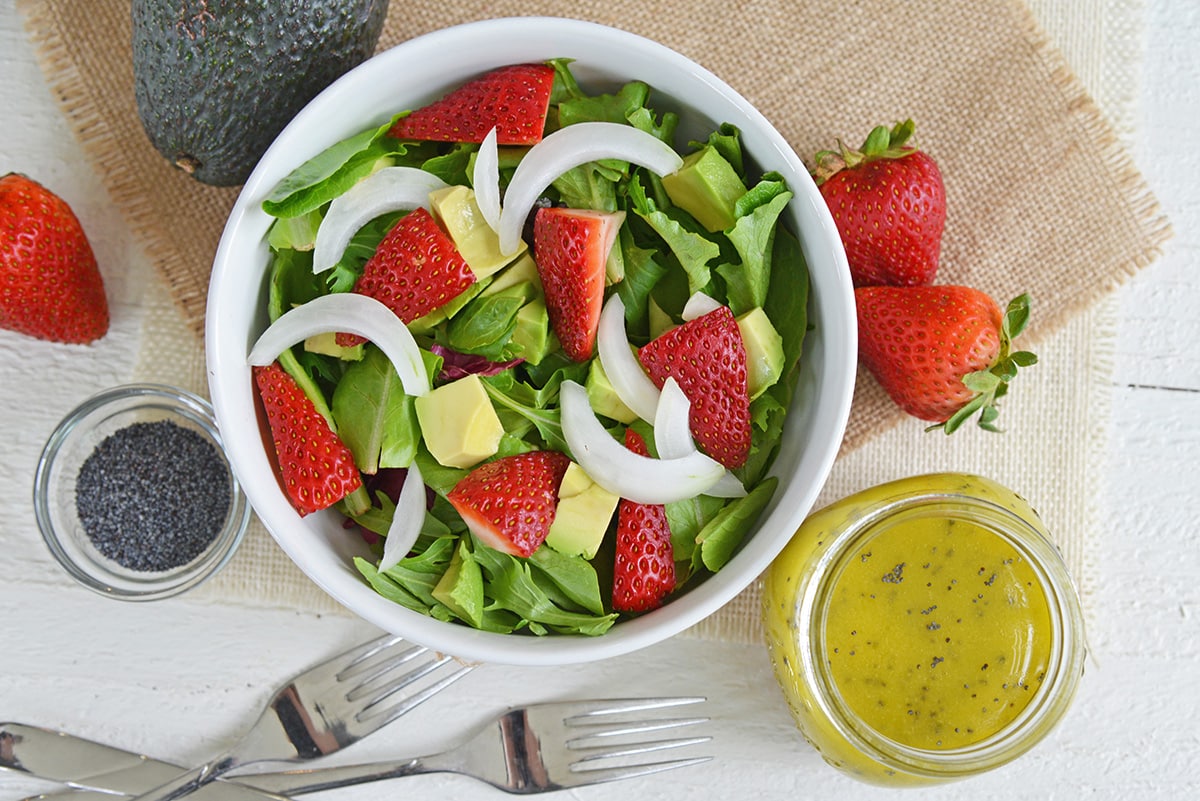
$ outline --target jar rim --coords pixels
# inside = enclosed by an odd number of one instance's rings
[[[814,699],[839,734],[861,751],[889,768],[911,774],[943,778],[976,773],[1004,764],[1035,745],[1069,706],[1082,671],[1085,652],[1082,613],[1072,579],[1058,549],[1046,534],[1013,510],[985,498],[949,491],[928,491],[890,498],[871,506],[854,523],[837,533],[814,565],[796,611],[799,630],[808,632],[808,647],[801,652],[802,670],[816,677]],[[917,748],[890,738],[860,719],[843,699],[828,669],[824,626],[833,586],[849,559],[861,545],[884,531],[891,521],[933,513],[971,519],[1012,544],[1033,569],[1050,613],[1052,642],[1047,675],[1020,713],[992,734],[966,746],[942,749]]]

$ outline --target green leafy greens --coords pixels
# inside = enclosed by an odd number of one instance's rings
[[[626,214],[608,266],[609,292],[622,296],[630,340],[641,345],[678,318],[690,295],[703,291],[738,315],[761,308],[776,330],[784,356],[781,374],[753,399],[751,456],[736,474],[750,492],[733,501],[704,495],[665,505],[677,569],[678,591],[727,565],[768,505],[779,483],[770,473],[794,390],[808,324],[808,275],[800,243],[781,221],[793,194],[778,173],[753,174],[737,128],[725,123],[689,148],[711,147],[733,168],[744,189],[733,205],[733,224],[723,231],[709,231],[673,200],[658,177],[622,161],[608,160],[581,165],[556,178],[541,202]],[[526,559],[498,552],[474,537],[446,497],[468,470],[439,464],[424,443],[412,398],[405,395],[392,365],[370,342],[353,351],[311,343],[288,350],[280,359],[352,451],[368,486],[338,507],[378,552],[396,509],[388,478],[414,463],[420,470],[431,496],[417,544],[396,566],[380,572],[377,559],[355,557],[355,568],[380,595],[416,612],[490,631],[506,633],[600,635],[620,619],[609,604],[615,516],[598,555],[591,560],[541,547]],[[512,266],[511,280],[503,273],[480,282],[411,328],[436,385],[455,379],[457,369],[480,373],[485,391],[504,429],[497,457],[538,449],[568,451],[558,411],[558,391],[564,380],[588,381],[591,365],[568,362],[548,328],[540,282]],[[335,268],[320,277],[312,274],[312,247],[328,204],[377,168],[395,165],[422,168],[451,184],[470,185],[478,145],[421,143],[388,136],[394,118],[328,147],[284,178],[262,205],[275,219],[267,240],[274,256],[267,308],[269,319],[325,293],[351,291],[365,264],[401,213],[386,214],[358,230]],[[654,109],[650,84],[633,80],[608,93],[590,94],[577,83],[567,59],[557,59],[547,130],[598,120],[630,125],[672,144],[679,117]],[[499,158],[502,188],[525,151],[503,147]],[[653,448],[651,427],[639,421],[632,424]],[[613,436],[621,437],[624,425],[609,420]]]

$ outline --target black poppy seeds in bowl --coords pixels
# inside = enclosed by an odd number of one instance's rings
[[[195,431],[168,420],[134,423],[114,432],[101,441],[80,467],[76,488],[76,508],[81,525],[91,542],[101,553],[131,571],[164,572],[187,564],[203,553],[222,531],[233,499],[224,460],[211,443]]]

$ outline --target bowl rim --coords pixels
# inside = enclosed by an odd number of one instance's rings
[[[739,93],[704,67],[667,46],[631,32],[591,22],[559,17],[514,16],[464,23],[412,38],[374,56],[338,79],[315,98],[283,129],[243,186],[218,244],[209,289],[205,333],[210,391],[219,427],[226,432],[228,456],[250,501],[274,539],[304,573],[335,600],[381,628],[461,658],[518,665],[555,665],[597,660],[635,651],[684,631],[722,607],[753,582],[785,544],[814,503],[833,466],[848,420],[855,379],[856,330],[852,288],[841,242],[829,212],[795,152],[776,128]],[[267,222],[260,203],[292,168],[342,137],[331,134],[315,142],[307,128],[326,123],[358,100],[344,93],[373,79],[415,70],[444,51],[467,54],[458,61],[456,75],[422,91],[439,92],[463,80],[482,59],[491,66],[572,55],[573,48],[620,55],[618,72],[628,81],[642,63],[656,65],[641,78],[669,99],[674,95],[662,86],[680,84],[711,95],[713,103],[738,122],[753,159],[792,176],[792,212],[806,257],[818,246],[835,264],[812,294],[822,303],[810,302],[825,326],[809,339],[825,344],[814,360],[821,388],[805,416],[820,416],[822,447],[802,456],[809,482],[800,488],[782,485],[758,524],[760,530],[769,519],[779,521],[774,537],[747,541],[730,563],[697,587],[658,610],[620,623],[599,637],[566,636],[534,637],[495,634],[439,621],[382,599],[362,581],[315,561],[313,552],[291,532],[298,518],[275,481],[247,481],[243,473],[267,465],[246,356],[251,344],[251,331],[237,331],[222,305],[245,295],[246,244],[262,254]],[[360,117],[355,123],[338,123],[347,136],[367,127],[373,120]],[[779,502],[791,489],[798,493],[784,510]],[[397,97],[387,114],[413,98]],[[477,54],[480,49],[493,54],[487,60]],[[240,294],[230,290],[241,280]]]
[[[32,493],[35,518],[39,531],[52,556],[78,584],[105,597],[134,602],[158,600],[179,595],[203,583],[221,570],[236,553],[248,529],[251,509],[224,448],[212,405],[199,395],[182,388],[160,383],[143,382],[114,386],[91,395],[66,414],[56,426],[44,445],[35,470]],[[225,526],[220,529],[204,552],[190,563],[162,573],[146,573],[131,587],[118,586],[78,563],[60,541],[64,535],[55,524],[50,505],[53,494],[54,467],[64,446],[88,419],[117,403],[139,399],[170,415],[162,419],[183,418],[196,425],[216,448],[226,466],[230,482],[230,509]],[[133,405],[124,411],[130,411],[140,406]]]

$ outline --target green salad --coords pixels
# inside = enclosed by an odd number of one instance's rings
[[[678,115],[656,109],[650,84],[634,80],[606,93],[589,94],[573,77],[570,59],[556,59],[526,70],[547,86],[531,145],[508,139],[447,141],[414,135],[426,118],[408,110],[329,147],[282,180],[261,206],[271,216],[269,321],[327,296],[368,292],[371,272],[416,241],[444,235],[456,253],[445,271],[430,268],[424,251],[420,281],[391,276],[375,298],[394,307],[403,292],[419,296],[404,320],[430,391],[407,392],[394,360],[376,342],[338,327],[279,352],[276,361],[353,457],[354,486],[331,506],[346,519],[346,537],[364,537],[375,555],[354,560],[365,582],[391,601],[432,617],[495,632],[601,635],[618,620],[654,609],[726,565],[755,524],[779,483],[770,473],[795,387],[808,321],[808,275],[799,241],[781,220],[792,193],[779,173],[755,171],[736,127],[724,123],[701,140],[677,142]],[[604,143],[616,125],[673,148],[679,163],[666,174],[614,156],[583,160],[551,175],[530,209],[512,208],[521,242],[507,253],[493,206],[502,197],[504,214],[529,187],[514,188],[514,175],[560,131],[577,128]],[[353,222],[328,256],[335,205],[371,177],[400,166],[432,177],[414,191],[423,201]],[[649,378],[664,400],[672,390],[693,438],[664,455],[668,410],[639,408],[620,386]],[[410,473],[423,481],[420,524],[402,553],[383,558],[403,494]],[[639,500],[627,498],[624,456],[604,471],[593,466],[619,442],[656,486]],[[510,533],[492,512],[506,502],[540,510],[542,533]],[[452,93],[432,111],[462,117],[488,104]],[[606,341],[609,354],[629,352],[645,372],[616,378],[613,362],[600,358]],[[678,490],[697,477],[675,480],[671,471],[704,462],[703,491]],[[623,336],[597,329],[600,308],[623,321]],[[644,554],[631,539],[638,530],[661,539]],[[585,391],[590,409],[569,409],[568,395]],[[499,72],[485,81],[516,80]],[[500,129],[490,117],[479,128]]]

